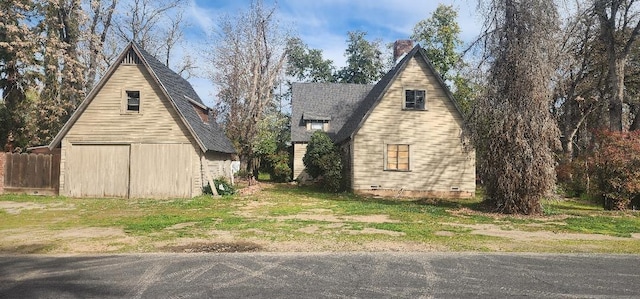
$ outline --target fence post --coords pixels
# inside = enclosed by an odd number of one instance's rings
[[[0,194],[2,194],[4,193],[5,169],[6,153],[2,152],[0,152]]]

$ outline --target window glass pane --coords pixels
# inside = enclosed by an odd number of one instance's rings
[[[127,91],[127,110],[130,111],[139,111],[140,103],[140,92],[138,91]]]
[[[425,109],[425,97],[426,93],[425,90],[406,90],[405,93],[405,109]]]
[[[415,94],[413,90],[406,90],[405,95],[405,108],[408,109],[414,109],[416,104],[415,101]]]
[[[415,96],[416,98],[416,108],[419,109],[424,109],[425,107],[425,91],[423,90],[416,90]]]
[[[310,124],[311,130],[323,130],[323,123],[321,122],[311,122],[311,126]]]

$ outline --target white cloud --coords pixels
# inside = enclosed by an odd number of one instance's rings
[[[346,48],[347,31],[362,30],[368,33],[367,39],[381,39],[384,44],[409,37],[415,24],[431,15],[438,5],[437,1],[411,0],[383,1],[361,0],[277,0],[276,2],[278,16],[284,26],[302,39],[310,48],[321,49],[325,58],[333,61],[335,66],[339,68],[345,65],[344,52]],[[220,16],[233,15],[239,11],[248,9],[251,0],[219,0],[213,1],[189,0],[189,15],[196,25],[198,31],[186,35],[189,39],[188,44],[200,45],[205,38],[205,33],[211,30]],[[441,3],[451,5],[459,9],[458,21],[462,30],[461,37],[466,44],[472,42],[480,33],[482,20],[477,11],[477,2],[469,0],[442,0]],[[193,77],[190,81],[205,103],[209,106],[213,105],[217,90],[208,79]],[[272,6],[274,1],[264,0],[265,6]]]
[[[202,32],[206,32],[212,28],[214,24],[211,17],[212,13],[206,7],[200,6],[193,0],[189,1],[189,7],[188,11],[191,18],[197,25]]]

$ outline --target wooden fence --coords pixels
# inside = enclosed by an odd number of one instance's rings
[[[32,154],[0,153],[0,171],[0,180],[2,180],[0,187],[0,193],[17,193],[44,194],[53,195],[58,194],[59,188],[60,164],[60,154]]]

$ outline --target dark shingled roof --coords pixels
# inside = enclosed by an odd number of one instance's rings
[[[303,119],[303,112],[312,115],[321,115],[331,117],[329,135],[335,143],[341,143],[350,139],[352,134],[356,132],[371,111],[384,95],[395,78],[406,68],[408,61],[417,55],[421,56],[438,81],[441,86],[460,114],[460,110],[448,88],[442,79],[437,73],[420,45],[417,45],[408,53],[388,72],[374,85],[345,84],[331,83],[314,83],[294,84],[292,96],[292,142],[307,142],[312,132],[307,131]]]
[[[225,135],[221,128],[212,120],[204,122],[197,113],[195,109],[203,109],[203,113],[208,113],[207,109],[189,82],[163,64],[135,43],[130,43],[117,60],[120,61],[128,52],[132,50],[139,56],[146,68],[151,74],[166,94],[190,132],[204,151],[213,151],[225,153],[237,153],[231,142]],[[51,149],[59,145],[61,141],[73,124],[76,121],[108,79],[117,68],[119,64],[115,63],[106,74],[81,104],[48,147]],[[194,102],[192,104],[189,99]]]
[[[355,84],[327,83],[294,83],[292,86],[292,113],[291,138],[292,142],[308,142],[313,131],[307,131],[304,120],[329,120],[329,128],[328,135],[333,139],[337,133],[342,127],[358,105],[370,91],[373,85]]]
[[[188,97],[203,106],[205,106],[189,82],[166,66],[146,51],[133,43],[135,49],[142,57],[147,64],[158,81],[168,94],[170,99],[175,105],[178,111],[185,120],[195,134],[194,137],[200,141],[207,151],[215,151],[225,153],[236,153],[235,149],[231,142],[226,136],[221,128],[212,120],[206,123],[202,121],[194,108],[194,105],[189,102]]]

